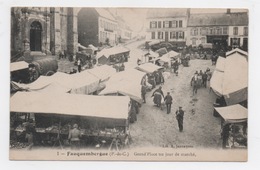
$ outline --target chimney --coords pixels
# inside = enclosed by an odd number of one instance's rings
[[[225,13],[230,14],[231,13],[231,9],[227,9],[227,12]]]

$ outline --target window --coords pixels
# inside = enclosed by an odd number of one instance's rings
[[[228,34],[228,30],[227,27],[223,27],[223,34],[226,34],[224,35]]]
[[[244,35],[247,36],[248,36],[248,27],[244,27]]]
[[[172,21],[172,27],[175,27],[173,28],[177,27],[177,21]]]
[[[169,21],[169,27],[172,28],[172,21]]]
[[[222,33],[222,29],[221,28],[217,28],[216,30],[216,34],[219,35],[223,34]]]
[[[150,21],[150,28],[157,28],[157,22],[156,21],[152,21],[151,23]]]
[[[158,32],[158,39],[163,39],[163,32]]]
[[[210,28],[210,30],[209,34],[212,35],[214,34],[214,32],[213,28]]]
[[[234,27],[233,30],[233,35],[238,35],[238,27]]]
[[[161,21],[158,21],[158,28],[161,28]]]
[[[197,36],[198,34],[198,29],[196,29],[198,28],[194,29],[194,35]]]
[[[155,32],[151,32],[151,39],[155,39]]]
[[[193,29],[190,30],[190,35],[193,35]]]
[[[178,38],[180,39],[184,39],[184,32],[178,32]]]
[[[164,28],[169,28],[169,21],[165,21],[164,24]]]
[[[176,32],[174,31],[172,32],[170,32],[170,39],[175,39],[176,37]]]
[[[201,43],[204,44],[206,43],[206,38],[204,37],[201,38]]]
[[[182,27],[182,20],[180,20],[179,23],[179,27]]]
[[[201,36],[202,35],[206,35],[206,28],[201,28],[200,31]]]
[[[198,30],[199,29],[195,28],[191,30],[191,35],[196,36],[198,35]]]

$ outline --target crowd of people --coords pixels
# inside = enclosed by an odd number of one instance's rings
[[[197,90],[202,87],[207,88],[208,85],[209,87],[209,82],[211,78],[212,74],[213,73],[211,73],[209,68],[208,68],[203,72],[202,70],[198,71],[200,72],[196,71],[191,79],[191,82],[190,83],[193,88],[193,95],[197,94]]]

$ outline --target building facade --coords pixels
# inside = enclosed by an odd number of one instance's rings
[[[90,44],[94,45],[95,46],[99,46],[102,44],[106,44],[115,45],[117,42],[117,31],[118,27],[117,23],[115,19],[108,10],[101,8],[81,8],[78,14],[78,31],[79,37],[78,41],[81,45],[86,46]]]
[[[248,32],[248,14],[244,12],[242,13],[231,13],[229,8],[226,13],[212,14],[195,14],[191,15],[188,19],[188,27],[187,31],[188,35],[187,37],[186,45],[197,46],[209,43],[216,45],[227,47],[236,48],[240,47],[247,50]]]
[[[123,18],[119,16],[115,16],[115,18],[118,24],[118,28],[117,32],[118,36],[118,40],[119,44],[120,42],[124,42],[132,39],[132,31],[129,26],[128,26]]]
[[[29,60],[37,53],[43,56],[46,55],[56,55],[63,51],[69,54],[74,54],[77,50],[77,42],[78,38],[77,25],[77,9],[72,8],[54,7],[13,7],[11,10],[11,57],[14,57],[18,55],[22,55]]]
[[[185,44],[187,35],[187,17],[189,10],[185,9],[151,9],[147,11],[146,26],[147,27],[146,34],[146,40],[147,42],[155,40],[158,40],[162,42],[169,42],[176,45],[181,44]]]

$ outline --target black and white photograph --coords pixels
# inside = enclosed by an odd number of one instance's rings
[[[249,10],[245,8],[169,8],[91,7],[51,7],[13,6],[10,10],[10,98],[9,160],[112,160],[135,161],[234,161],[247,161],[248,157],[248,109],[249,25]]]

